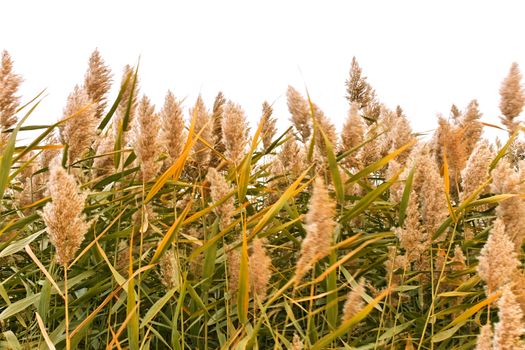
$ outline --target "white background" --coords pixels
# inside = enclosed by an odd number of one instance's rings
[[[140,56],[140,88],[160,109],[167,89],[172,89],[178,98],[186,98],[184,107],[190,107],[200,92],[210,108],[216,93],[221,89],[226,96],[243,106],[253,127],[260,115],[260,105],[265,100],[273,103],[282,129],[288,122],[285,91],[289,83],[304,93],[306,86],[312,98],[340,129],[348,109],[344,85],[354,54],[382,102],[392,108],[401,104],[416,131],[427,131],[436,127],[436,113],[447,115],[453,102],[463,109],[471,99],[478,98],[485,122],[498,123],[499,86],[514,60],[525,70],[525,6],[519,1],[230,1],[14,1],[2,1],[0,8],[0,49],[7,49],[14,58],[16,71],[24,76],[22,93],[26,101],[45,87],[48,95],[31,122],[48,123],[60,118],[67,96],[76,84],[82,83],[89,55],[97,47],[114,72],[113,99],[125,64],[135,64]]]

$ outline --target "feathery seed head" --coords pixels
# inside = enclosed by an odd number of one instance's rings
[[[521,252],[521,246],[525,237],[525,207],[525,200],[519,197],[513,197],[499,203],[496,212],[503,221],[505,225],[505,232],[514,244],[517,252]],[[522,174],[514,169],[514,168],[507,159],[501,159],[496,167],[492,172],[493,180],[491,187],[492,193],[515,194],[523,193],[524,189]]]
[[[248,135],[249,129],[245,114],[241,107],[229,100],[224,107],[224,112],[222,122],[222,141],[226,149],[225,156],[236,164],[239,164],[244,155],[246,146],[248,142]]]
[[[211,198],[213,202],[217,202],[221,200],[234,189],[227,183],[225,178],[214,168],[209,168],[206,178],[210,183],[210,192]],[[227,200],[217,207],[215,209],[216,214],[220,217],[221,221],[221,227],[223,228],[230,224],[233,215],[235,210],[234,199],[231,195]]]
[[[343,126],[341,137],[341,151],[348,151],[362,143],[364,139],[364,135],[366,130],[366,126],[359,114],[359,107],[357,102],[352,102],[350,110],[347,118]],[[351,154],[345,158],[345,162],[348,167],[352,168],[359,168],[358,159],[357,154]]]
[[[365,279],[361,278],[357,286],[350,291],[347,295],[346,301],[344,305],[343,312],[342,321],[345,322],[351,319],[360,311],[361,311],[364,306],[364,301],[362,297],[365,292]]]
[[[82,213],[86,196],[86,194],[80,192],[74,177],[66,172],[56,159],[51,165],[49,179],[47,186],[52,201],[44,206],[42,215],[47,228],[50,240],[56,250],[56,254],[58,263],[67,266],[69,262],[73,259],[80,246],[89,227],[89,225]]]
[[[9,129],[15,125],[17,121],[15,114],[20,102],[20,98],[16,94],[22,81],[21,77],[13,72],[13,62],[8,52],[4,50],[1,54],[0,69],[0,133],[4,132],[7,129]]]
[[[21,77],[13,73],[13,63],[11,57],[8,52],[4,50],[1,55],[0,68],[0,152],[1,152],[8,139],[8,135],[3,132],[8,129],[9,129],[15,125],[17,121],[15,114],[20,102],[20,98],[16,94],[22,81]]]
[[[302,350],[304,349],[304,345],[302,340],[297,333],[294,333],[293,339],[292,342],[292,349],[290,350]]]
[[[95,116],[97,119],[102,117],[107,103],[106,97],[111,85],[111,72],[109,68],[105,63],[97,49],[95,49],[89,59],[88,69],[85,75],[84,85],[88,96],[97,106]]]
[[[489,167],[491,162],[495,155],[487,140],[481,140],[476,146],[468,159],[464,168],[461,172],[461,179],[462,191],[460,194],[460,199],[464,200],[478,188],[489,176]],[[486,192],[487,188],[482,193]]]
[[[277,131],[276,124],[277,120],[272,116],[273,112],[273,108],[269,103],[265,101],[262,106],[262,117],[261,117],[263,125],[262,130],[262,135],[263,145],[266,149],[270,146]]]
[[[502,294],[497,303],[498,309],[498,314],[499,322],[495,324],[493,343],[494,349],[500,350],[507,350],[524,349],[525,343],[521,342],[521,338],[525,333],[525,327],[523,321],[523,313],[515,295],[511,289],[509,284],[502,287]]]
[[[501,98],[499,107],[503,116],[501,119],[503,124],[509,129],[509,133],[513,133],[516,129],[519,123],[514,120],[522,111],[525,103],[525,92],[521,84],[522,75],[518,65],[515,61],[511,66],[511,67],[507,76],[502,83],[500,90],[500,94]]]
[[[482,325],[480,332],[480,333],[477,338],[476,346],[475,350],[492,350],[493,335],[492,328],[491,324],[487,324],[483,326]]]
[[[167,162],[171,165],[176,161],[182,152],[185,140],[185,134],[183,114],[182,109],[179,102],[171,91],[168,91],[166,95],[164,105],[160,113],[160,115],[162,126],[160,139],[163,143],[163,146],[168,156]]]
[[[305,273],[309,271],[317,261],[329,254],[333,238],[332,235],[336,224],[334,220],[335,210],[335,202],[329,195],[328,191],[322,179],[318,177],[314,183],[312,196],[309,203],[309,209],[305,219],[306,223],[306,237],[302,242],[300,256],[296,265],[296,270],[295,283],[298,284],[301,280]]]
[[[180,283],[179,266],[177,259],[174,253],[173,249],[168,249],[165,253],[161,258],[159,262],[160,269],[161,283],[169,290],[173,288],[178,287]]]
[[[252,292],[259,302],[263,302],[266,298],[268,284],[271,277],[271,259],[267,254],[266,250],[263,245],[263,240],[256,237],[252,243],[252,252],[249,258],[249,279],[252,288]]]
[[[134,121],[133,130],[133,143],[138,161],[141,166],[142,177],[145,182],[153,180],[159,171],[160,165],[157,161],[160,154],[160,143],[158,137],[158,131],[160,127],[159,117],[155,112],[155,110],[148,97],[143,96],[139,104],[137,117]]]
[[[76,85],[73,91],[69,96],[64,111],[64,119],[75,115],[59,127],[61,142],[68,145],[68,161],[71,163],[79,159],[89,148],[91,144],[96,138],[96,128],[98,122],[96,118],[96,107],[87,94],[86,90]]]
[[[311,116],[309,103],[305,100],[297,90],[290,86],[289,85],[287,92],[287,102],[289,111],[291,115],[291,120],[301,137],[301,140],[305,145],[312,132],[311,128]]]
[[[478,274],[487,286],[488,294],[492,293],[508,283],[516,272],[520,264],[516,254],[514,245],[505,232],[505,225],[502,219],[499,218],[494,221],[494,225],[484,246],[481,251],[478,259],[479,263],[477,269]]]

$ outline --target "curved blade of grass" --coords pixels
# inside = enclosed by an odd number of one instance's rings
[[[4,336],[8,345],[9,349],[14,350],[22,350],[22,348],[16,336],[13,332],[9,330],[2,333]]]
[[[168,249],[175,238],[175,235],[178,231],[182,225],[187,214],[190,210],[192,205],[192,201],[191,200],[183,211],[177,218],[159,243],[156,250],[154,255],[150,261],[150,265],[157,263],[167,249]]]
[[[151,322],[153,319],[162,309],[175,293],[176,292],[178,288],[174,288],[170,289],[164,296],[159,299],[150,307],[145,316],[144,316],[140,325],[140,328],[144,328],[147,324]]]
[[[3,321],[23,311],[28,307],[32,305],[39,300],[40,296],[40,292],[29,296],[23,299],[17,301],[13,303],[4,309],[0,315],[0,321]]]
[[[45,341],[47,346],[48,346],[49,350],[54,350],[56,349],[48,334],[42,319],[39,314],[40,313],[36,312],[35,315],[39,327],[43,338],[44,338]]]

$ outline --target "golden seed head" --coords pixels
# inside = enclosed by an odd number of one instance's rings
[[[161,283],[169,290],[176,287],[179,287],[180,283],[180,274],[178,261],[173,250],[169,248],[161,258],[159,262],[160,269]]]
[[[523,313],[516,297],[512,291],[510,285],[506,285],[502,287],[502,294],[497,303],[498,309],[498,314],[499,322],[495,323],[493,343],[494,349],[510,350],[519,349],[525,349],[525,343],[520,339],[525,333],[525,327],[523,321]]]
[[[311,115],[309,103],[304,99],[298,91],[293,88],[294,87],[289,86],[287,92],[287,102],[289,111],[291,115],[291,120],[301,137],[301,140],[305,145],[312,132],[311,128]]]
[[[4,50],[1,54],[0,67],[0,133],[14,126],[17,121],[15,114],[20,102],[20,98],[16,95],[19,87],[22,81],[21,77],[13,72],[13,62],[8,52]],[[7,135],[2,134],[3,138]]]
[[[514,245],[505,232],[505,225],[502,219],[499,218],[494,221],[494,225],[484,246],[480,252],[477,273],[487,286],[488,294],[496,291],[503,286],[511,281],[512,276],[515,274],[520,264],[516,254]]]
[[[503,116],[501,118],[502,122],[508,129],[510,133],[514,132],[519,123],[514,120],[522,111],[525,103],[525,92],[521,84],[522,75],[518,65],[515,61],[511,66],[511,67],[507,76],[502,83],[500,90],[500,94],[501,98],[499,107]]]
[[[229,185],[224,177],[214,168],[209,168],[206,178],[210,183],[210,192],[211,198],[213,202],[217,202],[221,200],[234,189]],[[223,228],[230,224],[232,216],[233,216],[235,209],[233,196],[230,196],[227,200],[215,208],[216,214],[220,217],[221,223],[221,227]]]
[[[261,122],[263,123],[262,132],[263,147],[267,149],[270,146],[277,131],[276,124],[277,120],[272,116],[273,112],[273,108],[269,103],[265,101],[262,106],[262,111]]]
[[[271,277],[271,259],[267,254],[266,250],[263,245],[263,239],[255,238],[252,243],[252,252],[249,258],[249,280],[251,284],[252,292],[260,303],[266,299],[268,284]]]
[[[68,174],[56,160],[51,164],[49,179],[47,185],[48,191],[52,201],[46,204],[42,214],[51,242],[56,250],[57,263],[67,266],[74,257],[80,246],[89,227],[83,214],[84,204],[86,198],[86,194],[80,192],[74,176]]]
[[[84,85],[88,96],[97,105],[95,116],[98,119],[102,117],[107,103],[106,96],[111,86],[111,72],[109,68],[105,63],[97,49],[95,49],[89,58],[88,69],[85,75]]]
[[[153,180],[156,176],[160,168],[158,158],[160,154],[161,148],[158,136],[158,132],[160,127],[159,117],[149,99],[144,95],[139,103],[137,117],[134,121],[133,130],[133,137],[132,141],[139,164],[140,164],[143,181],[147,182]]]
[[[225,147],[225,156],[235,164],[239,164],[243,157],[245,152],[246,146],[248,142],[248,137],[249,129],[245,114],[240,106],[230,101],[228,101],[224,107],[222,123],[222,141]]]
[[[68,162],[71,163],[80,159],[83,154],[87,152],[92,143],[96,137],[96,130],[98,122],[96,118],[96,107],[87,94],[86,90],[76,85],[73,92],[69,95],[65,109],[63,119],[69,118],[66,122],[59,127],[61,142],[68,145]]]
[[[480,334],[478,336],[475,350],[493,350],[492,344],[493,340],[493,335],[492,328],[491,324],[487,324],[483,326],[482,326],[480,330]]]
[[[347,295],[343,310],[342,322],[345,322],[351,319],[360,311],[361,311],[364,306],[364,301],[362,297],[365,292],[365,282],[364,278],[361,278],[357,286],[350,291]]]
[[[183,114],[180,103],[171,91],[168,91],[166,95],[164,105],[160,113],[160,115],[162,126],[160,139],[163,144],[164,149],[168,156],[167,162],[170,165],[174,164],[182,152],[186,137],[185,132]]]
[[[306,236],[302,243],[301,247],[300,256],[296,265],[296,273],[295,280],[297,285],[300,282],[304,274],[310,270],[316,262],[329,254],[333,238],[333,231],[336,224],[334,219],[335,213],[335,201],[330,196],[322,178],[317,177],[314,183],[312,196],[310,200],[308,213],[306,215]]]

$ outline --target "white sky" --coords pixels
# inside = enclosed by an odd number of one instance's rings
[[[340,128],[347,114],[348,105],[344,95],[351,59],[355,55],[382,102],[392,108],[401,104],[417,132],[435,128],[437,112],[448,115],[451,103],[456,103],[462,110],[472,98],[478,98],[485,122],[498,123],[499,86],[514,60],[525,70],[525,4],[520,1],[198,1],[46,1],[12,0],[2,2],[0,19],[0,49],[8,49],[15,61],[15,70],[25,78],[22,93],[27,100],[45,87],[49,94],[31,122],[48,123],[60,117],[68,94],[75,85],[82,82],[89,55],[96,46],[113,70],[116,91],[124,64],[135,64],[140,54],[141,62],[139,74],[141,89],[160,109],[167,89],[172,89],[179,99],[186,97],[186,107],[190,107],[200,92],[210,108],[219,89],[229,98],[243,105],[253,126],[260,115],[262,101],[275,102],[275,115],[282,120],[281,127],[287,124],[286,89],[289,84],[304,92],[305,84],[312,98]]]

